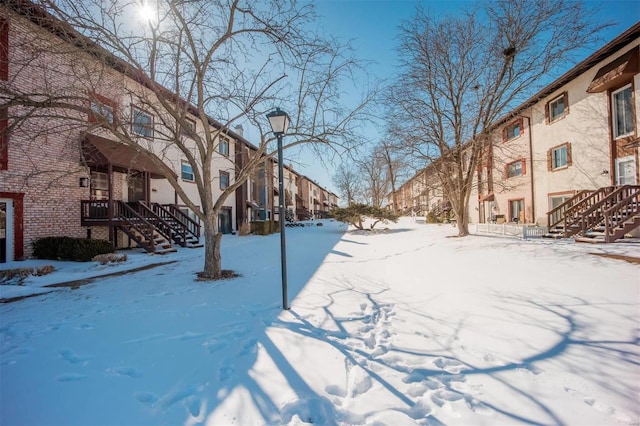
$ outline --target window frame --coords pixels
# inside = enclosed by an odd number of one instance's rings
[[[633,101],[633,87],[631,83],[629,83],[622,86],[617,89],[611,91],[610,97],[611,107],[611,122],[613,139],[615,140],[625,138],[633,135],[635,131],[635,120],[633,108],[634,108]],[[620,93],[625,91],[629,89],[630,95],[630,102],[631,112],[629,115],[631,122],[631,130],[626,133],[619,134],[617,115],[617,104],[615,100],[615,96]]]
[[[524,158],[520,158],[505,165],[505,172],[504,174],[506,179],[512,178],[525,175],[526,173],[526,162]],[[520,170],[519,168],[520,173],[511,175],[510,170],[511,166],[514,166],[518,164],[520,164]]]
[[[230,176],[229,172],[224,171],[220,170],[219,173],[219,186],[220,190],[224,191],[225,190],[230,186]],[[223,186],[223,178],[224,176],[226,182],[226,186]]]
[[[136,106],[132,106],[131,114],[131,131],[136,135],[142,137],[146,139],[154,139],[154,129],[155,119],[153,115],[147,111],[141,108]],[[149,118],[150,122],[149,124],[137,123],[135,119],[139,116],[145,116]],[[144,131],[141,133],[137,131],[137,126]],[[145,132],[145,130],[149,133]]]
[[[571,143],[565,141],[565,143],[552,147],[547,151],[547,165],[548,171],[556,171],[563,170],[569,168],[572,164],[572,158]],[[557,155],[556,157],[556,152],[562,149],[565,149],[565,161],[563,165],[555,166]]]
[[[564,117],[569,113],[568,92],[565,91],[561,94],[550,100],[545,106],[545,114],[546,124],[550,124]],[[563,105],[563,110],[560,114],[556,115],[553,114],[553,105],[559,101],[562,101]]]
[[[195,182],[195,176],[192,165],[186,160],[181,160],[181,177],[182,181],[187,182]],[[185,169],[184,168],[186,165],[190,170],[191,179],[185,177]],[[186,172],[188,174],[190,173]]]
[[[511,141],[517,139],[522,136],[523,132],[523,120],[524,119],[520,118],[512,121],[503,128],[502,135],[503,142]],[[512,133],[514,134],[510,135],[510,129],[515,129],[516,127],[518,130],[518,134]]]
[[[88,121],[92,123],[100,123],[104,121],[110,124],[117,124],[117,103],[114,101],[104,96],[100,95],[96,93],[90,93],[88,101],[89,102],[88,109]],[[97,114],[103,114],[95,109],[94,110],[94,105],[103,107],[110,111],[111,115],[110,120],[104,120],[101,118],[108,118],[105,116],[101,117]]]
[[[188,124],[190,128],[194,133],[196,130],[196,120],[189,117],[184,117],[184,123],[188,123]],[[184,136],[190,137],[190,134],[184,126],[181,126],[181,131]]]
[[[230,153],[229,154],[230,148],[230,139],[224,136],[219,136],[218,141],[218,153],[223,156],[225,157],[229,157]],[[221,151],[223,146],[226,146],[226,153]]]

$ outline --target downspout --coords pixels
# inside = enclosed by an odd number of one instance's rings
[[[536,224],[537,222],[535,211],[535,201],[534,178],[533,151],[533,146],[532,139],[533,141],[532,133],[531,118],[527,116],[521,116],[527,119],[529,135],[529,148],[530,170],[530,174],[531,196],[531,207],[533,223]]]

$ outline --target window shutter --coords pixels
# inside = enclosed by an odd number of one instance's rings
[[[509,164],[505,164],[503,168],[503,179],[508,179],[508,170]]]
[[[569,113],[569,107],[568,96],[568,92],[565,91],[563,94],[563,101],[565,109],[564,112],[565,115]]]
[[[507,130],[508,126],[507,126],[503,128],[502,133],[502,142],[506,142],[507,138]]]
[[[518,120],[518,124],[520,131],[520,136],[523,136],[524,132],[524,121],[522,117]]]
[[[571,166],[572,164],[572,158],[571,143],[566,143],[567,161],[567,166]]]
[[[8,145],[9,141],[8,128],[8,107],[1,107],[0,110],[0,170],[8,170]]]
[[[9,67],[9,21],[1,17],[0,18],[0,80],[8,81]]]
[[[551,149],[547,151],[547,167],[548,171],[552,171],[553,170],[552,163],[552,151]]]
[[[549,108],[550,104],[548,101],[545,105],[545,124],[549,124],[550,122],[550,115]]]
[[[526,161],[523,157],[521,160],[522,168],[522,175],[526,175]]]

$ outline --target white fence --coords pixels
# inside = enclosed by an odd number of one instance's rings
[[[531,238],[540,238],[548,232],[546,227],[523,225],[506,223],[502,224],[479,223],[475,224],[477,233],[480,233],[509,236],[526,239]]]

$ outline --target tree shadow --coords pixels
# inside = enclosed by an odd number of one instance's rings
[[[309,316],[294,310],[275,319],[257,339],[261,348],[285,377],[294,397],[291,402],[283,406],[275,401],[263,403],[266,393],[262,383],[251,378],[234,383],[249,390],[265,422],[288,423],[295,417],[315,424],[364,423],[389,409],[415,421],[425,421],[429,424],[443,424],[438,411],[452,406],[479,416],[500,415],[493,420],[530,424],[565,424],[568,415],[543,396],[514,378],[514,374],[536,378],[549,362],[558,363],[570,373],[624,400],[632,400],[636,390],[628,384],[616,382],[606,373],[612,365],[637,370],[640,360],[638,336],[621,339],[599,338],[601,331],[590,319],[589,313],[598,311],[618,318],[626,324],[633,324],[635,319],[618,313],[621,304],[592,302],[557,292],[541,296],[525,294],[507,296],[496,292],[491,296],[508,321],[545,334],[544,347],[538,347],[540,341],[528,342],[525,336],[517,343],[522,347],[516,356],[502,354],[497,350],[469,346],[460,335],[467,335],[477,319],[461,315],[454,321],[447,317],[431,316],[386,302],[385,293],[391,290],[380,283],[374,283],[378,290],[362,291],[345,279],[338,290],[326,295],[321,315]],[[270,330],[279,329],[291,341],[331,348],[325,353],[344,358],[347,379],[341,376],[330,386],[318,390],[311,377],[285,355],[286,349],[273,339]],[[365,412],[354,412],[345,401],[363,396],[373,388],[386,392],[396,403]],[[604,406],[579,389],[566,387],[560,391],[570,394],[622,421],[626,418],[623,411]],[[476,391],[476,380],[493,382],[504,390],[500,398]],[[421,326],[403,331],[392,323],[419,317]],[[412,344],[411,334],[423,335],[430,345]],[[597,363],[573,363],[581,355],[596,359]],[[354,311],[344,312],[344,299],[356,302]],[[393,339],[396,332],[405,333],[400,340]],[[594,364],[604,365],[602,369],[594,368]],[[515,397],[519,402],[514,406],[511,402]]]

